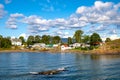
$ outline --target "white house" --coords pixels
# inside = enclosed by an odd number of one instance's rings
[[[21,46],[22,44],[22,43],[21,39],[14,38],[16,39],[11,39],[11,41],[12,45]]]
[[[32,45],[32,48],[37,48],[35,47],[41,48],[45,48],[46,46],[46,44],[44,43],[34,43],[36,44]]]
[[[72,49],[72,48],[66,45],[62,45],[61,47],[61,51],[68,50],[68,49]]]
[[[75,48],[81,47],[81,43],[74,43],[73,46]]]
[[[81,43],[73,43],[75,44],[71,44],[70,47],[75,48],[79,48],[80,47],[85,48],[86,47],[90,47],[90,45],[89,44]]]

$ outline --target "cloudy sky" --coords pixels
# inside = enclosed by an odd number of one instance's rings
[[[104,39],[107,37],[109,37],[113,39],[120,38],[120,1],[118,0],[98,0],[100,1],[94,0],[0,0],[0,35],[2,35],[6,37],[9,36],[13,37],[13,36],[17,37],[21,36],[21,35],[26,37],[30,35],[39,35],[41,36],[45,34],[45,35],[49,35],[53,36],[58,35],[61,37],[65,37],[64,38],[69,36],[72,37],[75,31],[79,29],[83,30],[85,35],[90,35],[95,32],[99,33],[102,38]]]

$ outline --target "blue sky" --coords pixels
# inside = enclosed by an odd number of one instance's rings
[[[83,30],[85,35],[90,35],[94,32],[95,32],[99,33],[103,40],[104,39],[107,37],[110,37],[111,39],[115,39],[120,37],[120,4],[119,0],[98,0],[100,1],[94,0],[0,0],[0,35],[7,37],[7,36],[16,37],[22,36],[27,37],[30,35],[39,35],[41,36],[45,34],[45,35],[49,35],[53,36],[58,35],[61,37],[72,37],[75,31],[79,29]]]

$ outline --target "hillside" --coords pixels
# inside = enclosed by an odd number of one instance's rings
[[[96,49],[91,52],[95,53],[106,54],[120,54],[120,39],[118,39],[108,42],[105,43],[97,49]]]

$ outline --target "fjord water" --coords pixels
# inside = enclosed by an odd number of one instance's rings
[[[0,80],[117,80],[115,79],[119,80],[120,78],[120,55],[95,55],[85,54],[67,53],[53,53],[55,54],[45,52],[35,53],[30,52],[16,53],[12,53],[8,52],[10,53],[0,53]],[[57,69],[63,67],[67,70],[59,73],[60,74],[50,75],[33,75],[29,73],[32,72],[37,72],[51,70]]]

